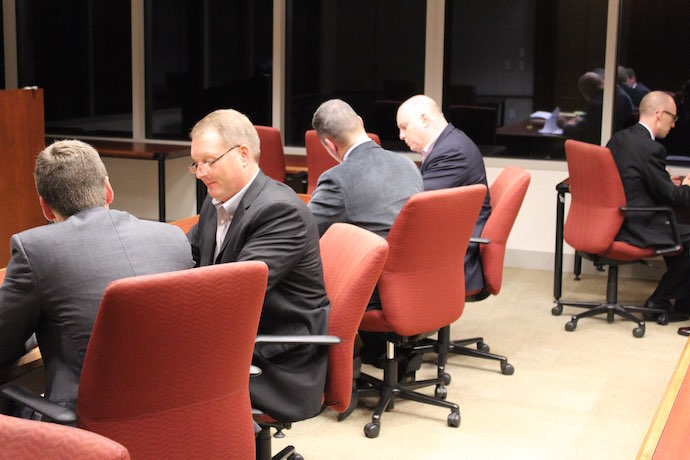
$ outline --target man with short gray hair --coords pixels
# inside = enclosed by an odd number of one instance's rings
[[[14,234],[10,240],[11,257],[0,292],[0,366],[8,365],[26,353],[25,343],[35,332],[45,368],[45,398],[75,410],[81,369],[89,339],[105,288],[112,281],[127,277],[186,269],[193,266],[191,247],[180,229],[168,224],[140,220],[128,213],[109,209],[114,193],[108,179],[106,169],[95,149],[82,141],[66,140],[54,143],[38,154],[34,175],[40,205],[46,218],[53,223]]]
[[[332,99],[321,104],[314,114],[312,124],[325,149],[339,164],[321,174],[308,206],[318,223],[320,235],[324,233],[332,223],[341,222],[353,224],[385,237],[403,206],[411,195],[423,191],[421,174],[412,160],[403,155],[385,150],[368,137],[362,120],[349,104],[339,99]]]

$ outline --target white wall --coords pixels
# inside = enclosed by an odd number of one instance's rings
[[[507,244],[505,266],[545,270],[553,270],[554,266],[556,199],[555,185],[568,176],[566,163],[562,161],[528,160],[504,158],[487,158],[485,160],[489,184],[493,181],[505,166],[517,166],[527,169],[531,175],[531,183]],[[128,211],[141,218],[158,220],[157,163],[152,161],[103,158],[116,194],[112,208]],[[188,173],[186,167],[191,160],[187,157],[166,161],[167,221],[183,218],[196,213],[196,197],[194,177]],[[621,276],[628,276],[658,279],[664,271],[661,259],[653,261],[650,267],[639,265],[621,267]],[[574,250],[566,244],[564,250],[564,272],[573,271]],[[596,273],[591,263],[583,261],[584,273]],[[566,195],[566,216],[570,197]],[[678,174],[686,174],[688,171],[674,170]],[[290,148],[290,153],[296,153],[300,149]]]

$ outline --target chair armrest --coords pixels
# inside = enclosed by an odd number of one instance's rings
[[[67,425],[75,424],[78,418],[77,414],[72,410],[44,398],[29,391],[25,388],[17,385],[9,385],[0,389],[0,394],[33,410],[47,417],[58,424]]]
[[[632,207],[624,206],[619,209],[624,213],[629,212],[660,212],[666,214],[671,225],[671,229],[674,241],[674,246],[668,246],[656,249],[655,252],[656,255],[663,255],[676,252],[682,249],[682,243],[681,243],[674,210],[671,208],[666,206],[654,207]]]
[[[268,344],[304,344],[327,345],[335,345],[341,343],[340,337],[329,335],[307,335],[303,336],[295,335],[256,335],[255,345]]]
[[[472,244],[488,244],[492,241],[490,239],[481,237],[470,237],[469,243]]]

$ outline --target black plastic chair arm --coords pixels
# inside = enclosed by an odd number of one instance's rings
[[[64,425],[71,425],[75,424],[78,418],[77,414],[72,410],[35,394],[20,386],[12,384],[0,389],[0,393],[6,397],[23,405],[45,416],[56,423]]]
[[[623,212],[660,212],[666,214],[670,223],[673,237],[675,245],[671,246],[662,247],[655,250],[655,255],[662,255],[676,252],[683,248],[682,246],[676,220],[675,213],[672,208],[666,206],[654,207],[632,207],[624,206],[619,209]]]
[[[256,335],[255,345],[268,344],[304,344],[327,345],[335,345],[341,343],[341,337],[329,335],[306,335],[302,336],[296,335]]]
[[[490,239],[481,237],[470,237],[469,243],[472,244],[488,244],[492,241]]]

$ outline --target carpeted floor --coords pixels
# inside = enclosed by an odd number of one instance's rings
[[[505,269],[502,293],[479,303],[467,303],[464,314],[451,328],[453,338],[483,336],[492,351],[506,355],[515,369],[514,376],[501,375],[498,362],[452,355],[447,366],[453,380],[448,387],[448,400],[460,404],[461,424],[458,429],[446,426],[447,410],[406,401],[397,401],[394,410],[383,415],[380,436],[374,440],[364,437],[363,427],[370,419],[374,400],[362,400],[352,415],[341,423],[336,420],[336,413],[328,409],[313,419],[295,423],[284,439],[273,439],[274,452],[291,443],[307,460],[351,458],[364,459],[630,459],[635,458],[687,339],[676,333],[677,327],[688,323],[674,323],[664,326],[648,321],[645,337],[639,339],[632,336],[633,323],[618,319],[609,324],[604,317],[580,320],[575,331],[566,333],[564,326],[569,317],[582,309],[566,308],[562,316],[552,316],[553,296],[552,273],[544,271]],[[586,275],[578,283],[567,273],[564,277],[564,299],[599,300],[605,296],[605,276]],[[641,304],[654,288],[654,282],[621,278],[619,301]],[[432,365],[425,364],[419,376],[434,375]],[[420,390],[433,395],[433,388]],[[366,366],[367,372],[376,373],[375,369]]]

